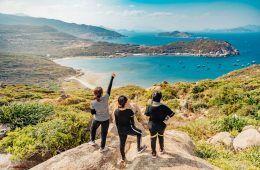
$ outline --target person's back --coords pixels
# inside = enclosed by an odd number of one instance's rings
[[[166,128],[166,124],[164,122],[174,115],[174,112],[168,107],[160,103],[162,96],[161,92],[155,92],[153,95],[152,100],[152,104],[147,106],[145,113],[146,116],[149,116],[149,120],[148,125],[150,133],[151,139],[152,154],[153,158],[156,158],[156,142],[158,136],[159,140],[159,141],[161,153],[164,153],[164,132]]]
[[[100,97],[100,100],[99,101],[95,100],[91,102],[91,105],[94,110],[95,108],[96,113],[94,114],[93,115],[95,119],[95,120],[100,121],[104,121],[109,119],[109,95],[107,94],[103,95],[105,96]]]
[[[120,142],[120,150],[122,158],[121,162],[124,162],[126,158],[125,155],[125,145],[127,138],[128,135],[132,135],[137,136],[137,149],[138,153],[139,153],[143,152],[146,148],[146,146],[141,146],[141,142],[142,132],[141,130],[135,127],[134,118],[134,113],[132,110],[125,107],[127,102],[127,97],[125,96],[120,96],[118,99],[118,108],[114,111],[115,121],[118,131]]]
[[[123,133],[128,130],[132,128],[131,127],[133,123],[132,121],[131,123],[132,118],[134,115],[133,111],[130,109],[128,109],[122,110],[118,108],[119,109],[116,109],[114,113],[115,115],[115,121],[118,128],[118,133]]]
[[[162,104],[159,104],[157,105],[153,103],[153,104],[148,106],[147,111],[148,109],[147,113],[149,117],[149,121],[156,123],[163,123],[165,121],[166,117],[171,115],[173,112],[166,106]]]

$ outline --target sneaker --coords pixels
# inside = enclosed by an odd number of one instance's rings
[[[87,143],[92,146],[96,146],[97,144],[96,145],[95,141],[91,141]]]
[[[156,159],[157,157],[156,153],[152,153],[152,159]]]
[[[166,152],[164,150],[160,150],[160,154],[164,154]]]
[[[124,164],[125,163],[125,159],[121,159],[119,162],[119,164]]]
[[[108,151],[108,147],[103,147],[105,148],[101,148],[99,149],[100,153],[102,153]]]
[[[144,151],[146,151],[144,150],[148,147],[145,145],[141,147],[138,151],[139,154],[143,152]]]

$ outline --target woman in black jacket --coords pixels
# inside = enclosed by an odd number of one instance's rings
[[[130,109],[128,109],[125,107],[127,102],[127,97],[123,96],[120,96],[118,99],[118,108],[114,111],[115,121],[118,131],[120,142],[120,151],[122,158],[121,162],[124,162],[126,158],[125,155],[125,146],[126,140],[128,135],[132,135],[137,136],[137,149],[138,153],[139,153],[143,152],[146,148],[146,146],[141,146],[142,131],[139,129],[135,127],[134,116],[134,112]]]
[[[151,105],[148,105],[146,109],[145,114],[147,116],[149,116],[149,120],[148,125],[150,133],[151,138],[152,158],[156,158],[157,153],[156,152],[156,144],[157,136],[159,139],[160,149],[160,153],[163,154],[164,152],[164,132],[166,128],[166,124],[163,122],[167,120],[175,114],[170,108],[160,103],[162,97],[162,93],[160,92],[155,92],[152,97],[152,101]]]

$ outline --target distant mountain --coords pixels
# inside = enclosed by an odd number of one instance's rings
[[[54,19],[40,18],[25,16],[4,14],[0,13],[0,24],[11,25],[32,25],[39,26],[46,25],[54,28],[65,33],[67,33],[83,39],[103,39],[118,38],[124,36],[119,33],[103,28],[95,26],[87,25],[83,24],[69,23],[59,20]]]
[[[172,31],[174,32],[162,32],[158,34],[158,36],[165,37],[181,38],[188,38],[192,36],[190,33],[177,31]]]
[[[208,32],[212,32],[227,33],[247,33],[260,32],[260,25],[249,25],[245,26],[239,27],[227,29],[208,29],[204,31]]]

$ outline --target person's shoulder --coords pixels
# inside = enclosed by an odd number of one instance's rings
[[[106,99],[104,100],[109,99],[109,94],[106,94],[102,96],[102,99]]]

